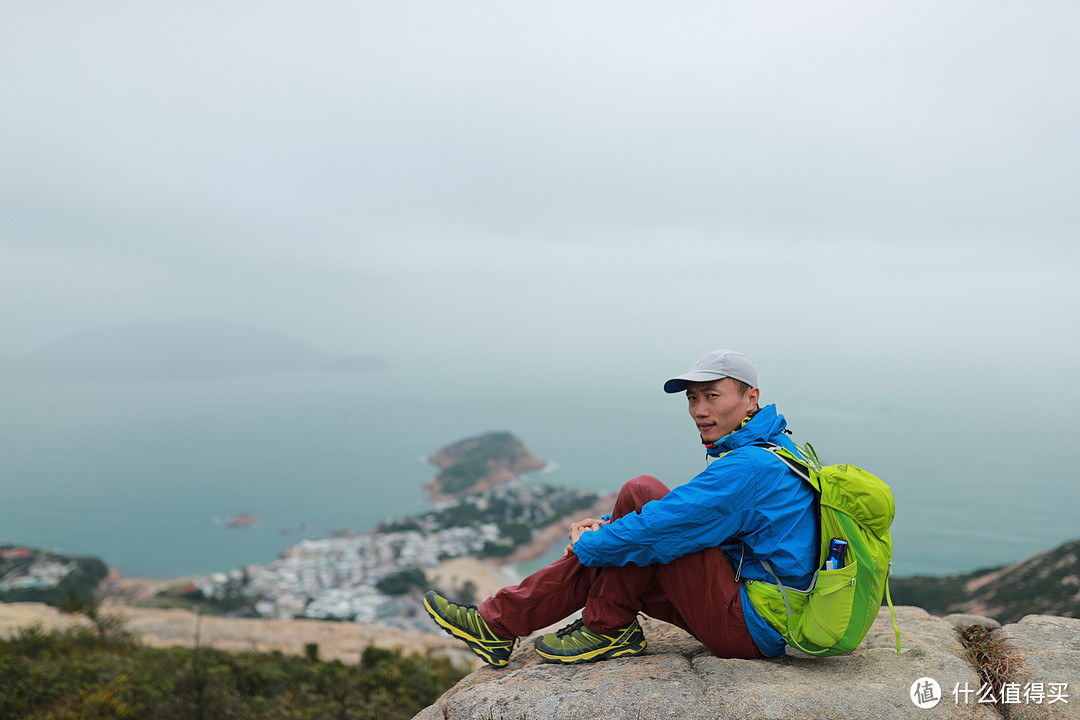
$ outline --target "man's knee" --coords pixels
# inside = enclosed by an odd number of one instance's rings
[[[665,484],[655,477],[648,475],[640,475],[626,482],[623,486],[623,491],[627,490],[636,494],[647,495],[654,495],[657,497],[662,497],[670,491]]]
[[[621,489],[616,504],[616,515],[626,514],[632,511],[639,511],[647,502],[664,497],[670,492],[669,488],[657,478],[647,475],[640,475],[626,482]]]

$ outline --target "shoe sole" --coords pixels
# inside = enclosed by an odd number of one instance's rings
[[[426,595],[423,602],[425,609],[440,628],[450,635],[465,642],[471,651],[493,667],[499,668],[504,667],[509,663],[509,659],[499,659],[493,658],[487,649],[471,635],[445,620],[429,602]]]
[[[555,654],[542,650],[538,643],[535,647],[536,653],[548,662],[567,664],[585,663],[636,655],[641,653],[646,649],[647,641],[643,639],[638,643],[634,643],[626,646],[603,648],[577,655],[569,656]]]

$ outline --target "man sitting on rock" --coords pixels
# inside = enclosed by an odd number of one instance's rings
[[[516,640],[582,610],[581,620],[535,640],[535,649],[546,661],[572,663],[635,655],[644,651],[647,642],[636,618],[639,612],[686,629],[718,657],[746,658],[784,655],[785,640],[753,607],[741,582],[772,581],[759,560],[765,558],[786,587],[807,588],[817,565],[818,528],[812,489],[774,455],[753,445],[769,442],[796,451],[775,405],[758,408],[757,370],[747,355],[719,349],[702,356],[686,374],[668,380],[663,387],[667,393],[686,392],[690,413],[707,451],[707,468],[687,483],[671,490],[653,476],[638,476],[622,486],[611,516],[572,523],[564,557],[484,601],[478,608],[452,603],[432,590],[425,597],[425,607],[439,626],[464,642],[490,666],[505,667]]]

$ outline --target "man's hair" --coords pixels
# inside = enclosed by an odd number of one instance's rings
[[[746,392],[754,386],[734,378],[730,378],[736,385],[736,387],[739,392],[740,396],[745,396]],[[757,412],[760,408],[759,403],[756,403],[754,408],[751,412],[751,416]]]

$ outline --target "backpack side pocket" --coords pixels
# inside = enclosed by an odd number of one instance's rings
[[[854,562],[835,570],[822,570],[817,573],[817,579],[807,601],[795,632],[796,637],[824,648],[831,647],[841,640],[850,623],[856,592],[856,576],[858,568]]]

